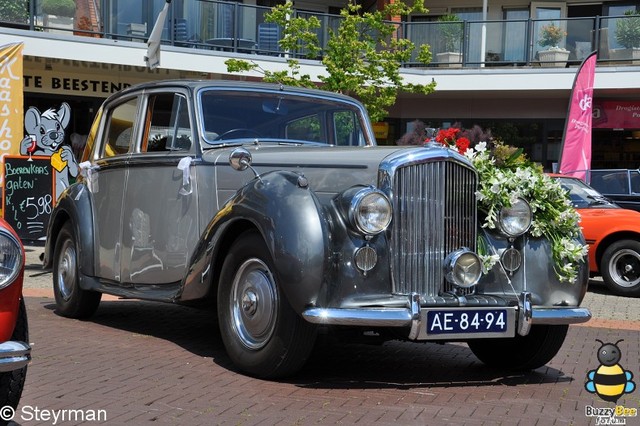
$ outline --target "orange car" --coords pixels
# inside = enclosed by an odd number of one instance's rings
[[[581,224],[584,236],[589,247],[589,267],[591,275],[600,275],[608,288],[613,292],[619,295],[630,296],[640,296],[640,212],[621,208],[578,178],[556,175],[551,175],[559,180],[562,186],[567,189],[574,206],[581,217]]]

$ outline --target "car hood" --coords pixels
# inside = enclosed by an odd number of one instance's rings
[[[599,239],[606,235],[619,231],[627,231],[640,232],[640,212],[628,209],[614,208],[586,208],[582,209],[576,209],[581,217],[581,225],[583,229],[583,233],[586,240],[594,240]]]
[[[351,147],[316,146],[275,146],[266,144],[258,146],[242,146],[252,154],[252,165],[259,174],[274,170],[289,170],[304,175],[315,192],[334,194],[341,192],[355,184],[378,185],[378,169],[381,162],[398,154],[419,157],[423,155],[430,155],[450,157],[456,155],[450,150],[438,147],[409,147],[385,146]],[[250,170],[239,172],[229,167],[229,155],[237,146],[205,152],[202,160],[217,164],[217,174],[218,188],[222,190],[230,190],[239,188],[239,175],[243,184],[255,176]]]

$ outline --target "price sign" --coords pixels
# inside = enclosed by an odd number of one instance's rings
[[[55,172],[51,164],[51,158],[46,156],[8,156],[3,157],[4,182],[3,193],[3,212],[4,218],[16,231],[23,242],[32,242],[43,241],[46,237],[47,228],[54,203],[55,185]]]

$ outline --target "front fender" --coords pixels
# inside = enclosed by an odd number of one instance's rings
[[[94,276],[94,249],[93,245],[94,239],[92,222],[93,216],[89,190],[84,183],[75,183],[66,189],[59,198],[52,212],[48,226],[43,262],[45,268],[52,268],[53,256],[59,232],[66,222],[70,220],[73,225],[76,238],[80,273],[85,275]]]
[[[522,253],[522,266],[515,272],[511,274],[502,269],[499,263],[482,279],[480,284],[484,292],[498,294],[504,292],[517,295],[523,292],[531,292],[531,302],[537,306],[579,306],[587,291],[589,277],[586,259],[578,265],[578,275],[576,281],[572,283],[560,281],[553,264],[552,244],[549,240],[542,238],[521,237],[512,243],[495,233],[482,230],[482,236],[494,249],[494,253],[500,253],[508,247],[513,246]],[[576,242],[584,245],[584,240],[581,236]]]
[[[260,232],[271,254],[275,267],[276,279],[294,310],[300,314],[305,307],[315,303],[322,286],[328,261],[328,221],[315,194],[309,189],[305,178],[292,172],[274,171],[253,180],[241,189],[223,206],[210,223],[195,249],[189,273],[186,278],[180,300],[198,299],[215,293],[220,270],[230,246],[240,233],[252,228]]]

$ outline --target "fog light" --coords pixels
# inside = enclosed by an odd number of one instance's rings
[[[365,247],[358,248],[355,253],[355,263],[358,269],[365,273],[369,271],[374,268],[377,262],[377,255],[376,250],[369,246],[363,246]]]
[[[501,262],[505,270],[509,272],[513,272],[520,268],[522,261],[522,256],[520,252],[512,247],[507,249],[502,253],[501,258]]]
[[[445,277],[450,283],[459,287],[466,288],[474,286],[479,280],[482,274],[482,263],[478,255],[466,249],[460,249],[446,256],[444,267],[445,269]]]

